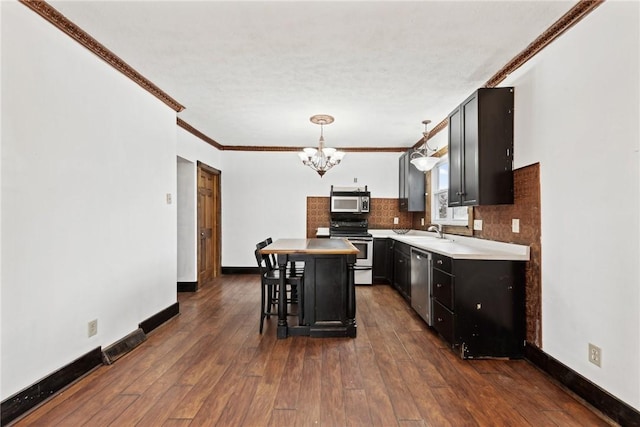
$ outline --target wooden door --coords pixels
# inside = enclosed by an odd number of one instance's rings
[[[205,165],[198,163],[198,202],[197,206],[198,226],[198,282],[199,286],[214,278],[219,276],[221,268],[220,263],[221,256],[220,255],[221,242],[220,233],[220,172]]]

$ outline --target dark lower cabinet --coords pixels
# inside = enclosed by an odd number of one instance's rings
[[[393,277],[393,240],[388,238],[374,238],[373,248],[374,246],[373,259],[373,279],[374,283],[392,283]]]
[[[394,243],[393,256],[393,285],[406,300],[410,302],[411,298],[410,283],[410,246],[401,242],[395,241]]]
[[[525,341],[525,263],[520,261],[480,260],[466,260],[454,259],[433,253],[433,275],[432,294],[434,315],[432,326],[462,358],[481,358],[498,357],[519,358],[523,357]]]

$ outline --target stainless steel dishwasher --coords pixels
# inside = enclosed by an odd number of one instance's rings
[[[432,325],[431,293],[432,283],[432,262],[431,253],[412,248],[411,251],[411,260],[410,264],[411,274],[410,282],[411,288],[411,304],[414,309],[425,321],[428,325]]]

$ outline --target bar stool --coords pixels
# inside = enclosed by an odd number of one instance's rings
[[[302,306],[302,293],[297,290],[303,288],[303,275],[293,275],[287,274],[285,278],[285,285],[286,289],[280,292],[280,271],[272,266],[268,255],[260,253],[260,248],[256,248],[255,255],[261,277],[261,305],[260,326],[259,330],[261,334],[263,330],[264,319],[269,318],[273,314],[277,314],[277,310],[273,312],[273,306],[277,306],[280,297],[286,298],[286,304],[297,304],[297,314],[291,314],[291,316],[298,316],[299,324],[302,324],[303,315]],[[296,299],[293,298],[295,289]],[[288,298],[287,294],[291,295]]]

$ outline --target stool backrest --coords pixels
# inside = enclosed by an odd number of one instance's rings
[[[264,255],[265,259],[266,267],[270,270],[277,268],[277,264],[275,258],[275,254],[271,254],[269,255]],[[256,244],[256,249],[260,250],[261,249],[272,243],[272,238],[269,237],[263,241],[260,242]]]
[[[254,252],[261,276],[263,276],[264,277],[266,273],[270,272],[273,269],[270,265],[269,259],[268,255],[264,255],[260,252],[260,248],[256,248]]]

